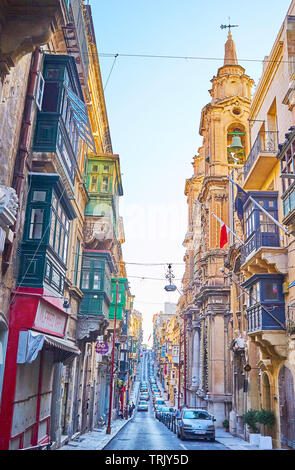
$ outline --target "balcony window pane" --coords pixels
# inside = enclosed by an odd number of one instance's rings
[[[60,237],[59,251],[58,253],[63,260],[64,239],[64,237],[65,233],[62,227],[61,226]]]
[[[57,199],[55,194],[53,194],[52,203],[53,208],[56,209],[57,205]]]
[[[35,201],[40,202],[44,202],[46,199],[46,191],[34,191],[33,194],[33,199],[34,203]]]
[[[294,190],[290,193],[289,197],[290,201],[290,211],[293,211],[295,207],[295,192]]]
[[[63,255],[62,257],[64,262],[66,263],[67,257],[68,241],[68,236],[65,234],[64,244]]]
[[[29,237],[31,239],[41,239],[42,235],[43,226],[44,210],[42,209],[32,209],[31,214]]]
[[[90,191],[93,192],[97,191],[97,181],[98,181],[96,176],[92,176],[91,178]]]
[[[82,276],[82,289],[89,289],[90,273],[89,271],[83,271]]]
[[[108,187],[109,179],[107,177],[103,177],[102,184],[102,192],[108,192]]]
[[[56,253],[58,253],[59,247],[59,243],[61,227],[59,221],[60,220],[57,220],[56,227],[55,241],[54,245],[54,249]]]
[[[94,275],[93,282],[93,289],[95,289],[99,290],[101,286],[101,277],[99,273],[95,273]]]
[[[264,296],[266,300],[278,300],[279,296],[278,289],[278,284],[277,282],[269,281],[265,281],[264,284]]]
[[[50,230],[50,238],[49,242],[52,247],[54,247],[54,237],[55,233],[56,217],[54,210],[52,213],[51,227]]]
[[[58,82],[46,82],[45,84],[42,105],[42,111],[45,112],[56,112],[58,111],[58,107],[59,95],[60,86]]]

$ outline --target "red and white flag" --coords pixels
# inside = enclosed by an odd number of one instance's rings
[[[151,338],[151,333],[148,339],[148,342]]]
[[[221,226],[220,239],[220,248],[223,248],[226,243],[228,242],[227,231],[227,227],[223,222]]]

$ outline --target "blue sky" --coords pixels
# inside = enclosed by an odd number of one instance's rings
[[[232,24],[238,24],[240,28],[233,28],[232,33],[236,43],[239,62],[257,84],[262,70],[261,61],[270,51],[290,4],[290,0],[247,0],[212,0],[208,2],[192,0],[90,0],[92,10],[99,53],[146,54],[217,58],[221,60],[196,60],[123,57],[117,59],[105,90],[105,96],[114,152],[120,155],[124,194],[120,203],[121,214],[124,218],[126,242],[123,246],[123,252],[126,262],[149,263],[183,263],[184,248],[182,244],[187,228],[187,213],[184,192],[185,179],[192,176],[192,160],[202,142],[198,132],[201,109],[211,100],[208,91],[211,87],[210,81],[222,64],[227,33],[219,28],[221,24],[227,24],[230,15]],[[132,292],[136,296],[135,307],[144,314],[144,337],[146,341],[152,329],[152,315],[162,309],[165,301],[177,302],[178,294],[169,294],[164,291],[165,281],[141,280],[136,277],[165,278],[164,266],[136,266],[126,264]],[[104,85],[113,64],[113,58],[99,57]],[[180,290],[184,265],[174,265],[177,286]],[[257,59],[257,62],[247,62],[242,59]]]

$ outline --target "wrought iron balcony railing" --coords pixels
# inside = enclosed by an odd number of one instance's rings
[[[260,331],[283,330],[283,327],[280,325],[285,325],[285,308],[284,304],[279,304],[273,305],[268,303],[265,305],[260,303],[253,306],[247,309],[247,334],[252,333]]]
[[[245,181],[252,167],[260,154],[263,153],[276,154],[278,150],[278,131],[260,131],[256,139],[248,157],[244,165],[244,179]]]
[[[260,247],[280,247],[280,242],[279,233],[277,225],[270,223],[262,223],[259,228],[250,235],[241,249],[242,263],[244,263],[249,255],[252,253],[254,254]]]

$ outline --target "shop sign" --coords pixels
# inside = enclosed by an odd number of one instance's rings
[[[34,323],[34,327],[40,330],[50,331],[50,332],[64,336],[65,329],[67,320],[67,316],[59,312],[54,310],[46,305],[41,303],[39,303]]]
[[[109,343],[103,342],[97,342],[95,346],[95,349],[97,353],[103,355],[107,355],[110,351]]]

